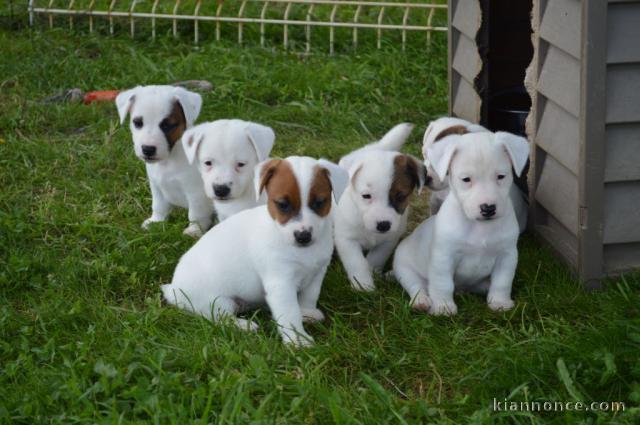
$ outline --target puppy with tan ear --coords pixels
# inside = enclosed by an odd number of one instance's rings
[[[335,218],[335,242],[337,251],[353,288],[357,290],[370,291],[375,290],[372,271],[381,271],[406,229],[411,196],[414,191],[420,192],[425,183],[426,170],[423,164],[417,158],[397,152],[405,142],[413,127],[411,124],[400,124],[392,129],[379,141],[349,154],[340,161],[340,166],[347,166],[351,182],[340,199]]]
[[[253,186],[255,166],[268,158],[275,141],[275,134],[271,128],[255,123],[236,119],[228,120],[224,119],[201,124],[185,132],[182,141],[189,163],[196,164],[200,172],[207,196],[212,199],[219,222],[240,211],[257,206],[259,202],[264,204],[264,198],[257,197]]]
[[[161,286],[164,296],[169,303],[203,316],[213,321],[228,319],[241,328],[255,330],[257,324],[235,317],[237,313],[265,304],[269,307],[284,342],[298,346],[310,345],[314,341],[303,328],[303,321],[322,321],[325,315],[316,307],[323,279],[333,253],[332,223],[332,193],[338,199],[348,180],[344,170],[331,162],[304,157],[289,157],[285,159],[272,159],[259,164],[256,169],[255,192],[258,196],[265,190],[268,204],[239,212],[215,226],[200,239],[179,261],[171,284]]]
[[[438,213],[425,221],[409,236],[400,243],[396,251],[393,264],[393,273],[409,295],[413,307],[438,315],[455,315],[458,309],[453,299],[454,289],[487,293],[487,304],[493,310],[507,310],[515,306],[510,294],[518,259],[517,244],[519,228],[510,195],[513,182],[512,169],[520,176],[528,158],[529,146],[526,139],[509,133],[480,132],[449,136],[448,143],[437,144],[426,150],[437,176],[448,184],[449,192]]]
[[[130,115],[130,127],[136,156],[145,162],[152,195],[152,215],[142,223],[142,227],[146,229],[151,223],[164,221],[174,206],[187,208],[190,224],[183,233],[193,237],[198,237],[211,226],[213,208],[204,191],[197,169],[189,164],[180,140],[186,130],[193,125],[201,109],[202,101],[200,95],[175,86],[139,86],[123,92],[116,97],[116,103],[121,123]]]

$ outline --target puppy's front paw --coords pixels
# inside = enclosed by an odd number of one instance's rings
[[[236,321],[237,326],[242,330],[246,331],[255,332],[259,329],[259,325],[253,321],[245,319],[239,318],[237,318]]]
[[[351,285],[354,290],[368,292],[374,291],[376,288],[371,275],[356,274],[350,279]]]
[[[283,335],[283,342],[287,345],[289,345],[295,348],[299,348],[310,347],[314,345],[314,341],[312,337],[305,333],[296,333],[292,334]]]
[[[196,239],[200,238],[203,234],[199,224],[197,223],[191,223],[182,233],[195,239]]]
[[[488,300],[488,305],[491,310],[496,311],[506,311],[511,309],[515,306],[515,302],[508,298],[506,299],[492,299]]]
[[[156,223],[163,221],[164,220],[159,220],[152,217],[150,217],[143,222],[141,226],[144,230],[148,230],[151,224]]]
[[[301,311],[303,318],[303,322],[307,323],[320,322],[324,320],[325,316],[322,311],[316,308],[312,308],[308,309],[302,308]]]
[[[457,305],[452,301],[441,301],[439,302],[433,302],[429,310],[429,314],[437,316],[452,316],[457,314]]]
[[[415,310],[426,312],[428,312],[431,304],[429,299],[427,295],[420,291],[410,302],[410,306]]]

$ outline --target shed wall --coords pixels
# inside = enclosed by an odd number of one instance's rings
[[[630,1],[610,1],[607,9],[606,102],[605,185],[604,194],[604,212],[603,231],[604,253],[604,273],[614,273],[640,267],[640,1]]]

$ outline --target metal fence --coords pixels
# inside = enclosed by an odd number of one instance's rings
[[[259,25],[260,44],[264,47],[267,39],[266,26],[282,26],[282,44],[285,49],[290,48],[293,27],[303,27],[305,51],[310,52],[312,43],[312,27],[328,27],[328,42],[330,54],[334,52],[336,40],[335,30],[341,28],[350,31],[350,41],[354,49],[358,47],[360,30],[375,31],[376,48],[381,48],[384,31],[401,32],[400,40],[403,49],[407,46],[407,32],[423,33],[425,44],[430,45],[432,32],[446,32],[447,5],[424,2],[400,2],[335,0],[189,0],[29,0],[29,21],[32,26],[38,17],[44,17],[50,27],[54,26],[54,16],[67,16],[69,29],[73,29],[80,19],[87,20],[89,33],[95,30],[97,20],[107,20],[110,35],[116,31],[115,20],[127,20],[131,37],[136,36],[136,22],[150,21],[150,36],[155,40],[157,33],[157,22],[162,20],[172,22],[171,32],[174,37],[178,37],[178,26],[180,21],[192,22],[193,35],[196,45],[202,39],[200,24],[215,23],[215,40],[219,41],[222,37],[221,24],[228,23],[237,25],[237,43],[242,44],[245,38],[245,25]]]

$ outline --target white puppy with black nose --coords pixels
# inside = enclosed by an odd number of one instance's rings
[[[509,192],[513,183],[512,167],[518,176],[525,166],[529,153],[529,146],[526,139],[509,133],[480,132],[449,136],[447,143],[436,144],[426,151],[440,180],[448,179],[449,192],[438,213],[425,221],[408,237],[399,244],[393,262],[393,273],[410,297],[412,307],[438,315],[450,315],[458,313],[453,297],[455,289],[487,293],[487,303],[492,310],[508,310],[514,306],[511,290],[518,259],[517,244],[519,229]]]
[[[487,128],[459,118],[451,117],[442,117],[431,122],[426,130],[424,135],[422,152],[429,177],[428,186],[431,192],[429,203],[431,214],[435,215],[448,195],[449,191],[447,179],[441,180],[435,172],[430,158],[428,154],[428,150],[437,144],[445,144],[450,142],[449,136],[461,135],[470,133],[489,132]],[[512,185],[509,193],[516,215],[521,233],[525,230],[528,216],[528,206],[525,196],[516,185]]]
[[[337,251],[353,288],[357,290],[371,291],[375,289],[372,271],[381,271],[406,229],[410,198],[414,190],[421,191],[426,177],[426,170],[422,162],[411,156],[397,152],[405,142],[413,127],[406,123],[395,126],[380,141],[366,146],[353,152],[341,159],[340,165],[349,171],[350,183],[339,201],[335,218],[335,242]]]
[[[197,169],[189,164],[180,140],[186,129],[192,126],[200,111],[202,103],[201,96],[179,87],[169,86],[139,86],[120,93],[115,100],[121,123],[130,115],[130,125],[136,156],[145,162],[152,195],[152,215],[142,223],[142,227],[147,228],[151,223],[164,221],[174,206],[188,208],[189,225],[183,233],[193,237],[198,237],[211,226],[213,208],[204,191]]]
[[[332,195],[339,197],[349,178],[340,167],[327,161],[303,157],[289,157],[285,159],[272,159],[259,164],[256,171],[255,186],[257,195],[266,190],[267,204],[237,213],[214,227],[201,238],[179,261],[171,284],[161,286],[165,299],[170,303],[215,321],[228,318],[241,328],[255,330],[257,324],[235,317],[238,313],[266,303],[270,309],[284,342],[300,346],[310,345],[313,341],[303,327],[303,321],[323,320],[324,314],[316,307],[325,273],[333,252],[332,223]]]
[[[200,124],[186,131],[183,136],[182,141],[189,163],[196,163],[202,178],[207,196],[212,199],[219,221],[223,221],[230,216],[242,210],[254,207],[265,201],[256,196],[253,183],[255,166],[268,158],[275,141],[275,135],[272,129],[263,125],[236,119],[228,120],[224,119]]]

